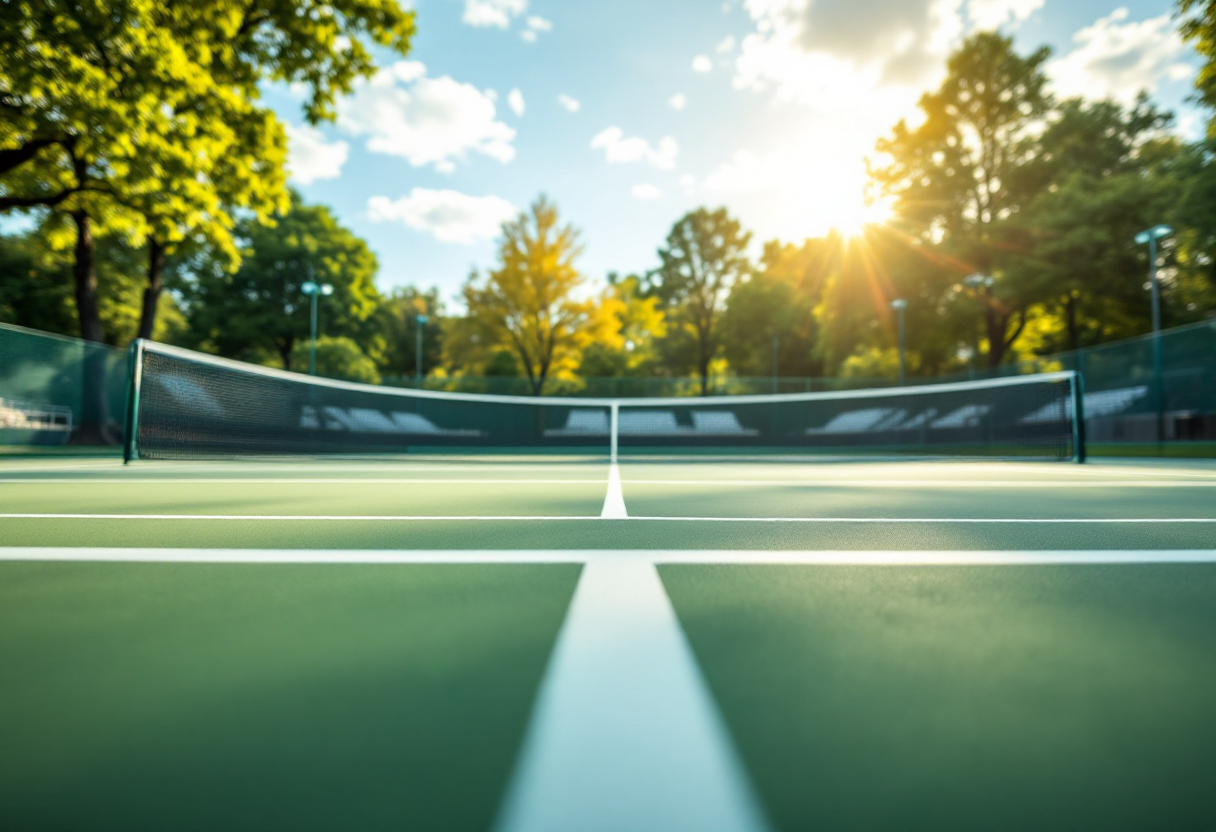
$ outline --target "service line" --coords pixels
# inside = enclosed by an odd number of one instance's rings
[[[1087,565],[1216,563],[1216,549],[1174,550],[950,550],[929,551],[875,550],[862,551],[672,550],[319,550],[41,547],[0,547],[0,561],[133,563],[286,564],[575,564],[605,561],[661,564],[806,565],[996,566],[1001,565]]]
[[[524,515],[358,515],[152,514],[103,513],[0,513],[0,519],[39,520],[177,520],[302,522],[313,521],[384,522],[437,522],[462,521],[497,522],[523,522],[642,521],[672,523],[857,524],[1031,524],[1040,525],[1063,524],[1216,524],[1216,518],[912,518],[886,517],[713,517],[651,516],[605,517],[601,515],[540,516]]]

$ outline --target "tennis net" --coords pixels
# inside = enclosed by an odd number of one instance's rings
[[[141,340],[132,347],[132,381],[126,458],[186,459],[249,456],[458,452],[467,451],[521,453],[551,450],[602,454],[761,453],[946,456],[997,458],[1084,459],[1079,375],[1069,372],[964,383],[828,393],[689,399],[560,399],[459,394],[389,388],[324,379],[250,365]]]

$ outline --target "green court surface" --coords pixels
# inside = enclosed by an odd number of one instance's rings
[[[1216,829],[1216,462],[1103,460],[1092,464],[802,459],[629,459],[430,456],[415,458],[116,464],[108,459],[0,458],[0,830],[527,830],[1089,830]]]
[[[782,829],[1065,830],[1210,829],[1216,827],[1216,565],[894,567],[668,566],[661,570],[665,585],[775,824]]]
[[[548,655],[577,580],[577,565],[417,565],[408,567],[319,565],[107,564],[0,562],[0,827],[7,829],[219,830],[486,829],[498,808]]]

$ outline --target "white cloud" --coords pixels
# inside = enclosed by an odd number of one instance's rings
[[[662,171],[674,168],[679,147],[673,137],[665,137],[659,141],[656,147],[652,147],[648,141],[639,137],[625,137],[621,129],[614,126],[604,130],[593,138],[590,146],[594,149],[601,149],[605,151],[606,161],[610,163],[627,163],[646,161]]]
[[[692,68],[695,72],[702,73],[708,73],[712,71],[713,63],[709,57],[702,55],[697,55],[692,62]]]
[[[716,51],[720,54],[725,54],[734,50],[736,43],[734,36],[728,35],[720,42],[716,48]]]
[[[476,27],[487,27],[508,28],[512,18],[523,14],[527,8],[527,0],[465,0],[465,7],[462,19],[464,23]]]
[[[502,223],[515,215],[518,210],[509,202],[496,196],[475,197],[451,190],[435,190],[415,187],[408,195],[395,200],[382,196],[372,197],[368,203],[368,217],[375,222],[398,221],[415,230],[429,234],[443,242],[469,245],[498,236]]]
[[[474,151],[506,163],[514,157],[514,129],[497,120],[494,94],[446,76],[427,78],[425,65],[412,61],[400,61],[378,72],[370,81],[357,83],[354,95],[338,101],[338,125],[350,134],[368,137],[366,146],[369,151],[403,158],[416,167],[432,165],[442,172],[452,171],[456,162]]]
[[[553,24],[547,19],[537,16],[533,16],[527,19],[527,28],[521,32],[521,37],[525,42],[534,43],[538,40],[538,34],[542,32],[548,32],[552,30]]]
[[[785,101],[798,101],[822,109],[855,109],[860,101],[884,121],[893,121],[912,107],[922,91],[933,86],[944,76],[946,56],[962,34],[961,0],[868,0],[862,11],[855,0],[745,0],[756,30],[744,37],[736,63],[735,87],[772,92]]]
[[[564,94],[560,94],[558,97],[559,104],[570,113],[575,113],[579,111],[581,107],[580,101]]]
[[[512,112],[518,117],[522,117],[525,113],[526,107],[524,96],[520,90],[516,88],[511,90],[507,97],[507,103]]]
[[[967,11],[969,19],[976,28],[981,30],[996,29],[1010,23],[1017,25],[1030,18],[1032,14],[1044,6],[1045,0],[970,0]]]
[[[344,141],[327,142],[321,131],[307,124],[298,126],[285,124],[289,147],[288,169],[292,180],[300,184],[306,185],[318,180],[338,178],[349,154],[349,145]]]
[[[662,198],[663,192],[658,188],[651,184],[638,184],[633,187],[631,192],[633,197],[639,200],[647,201],[656,200]]]
[[[671,97],[668,102],[670,107],[678,111],[684,109],[688,103],[685,94],[680,93]]]
[[[1181,60],[1188,51],[1169,15],[1138,21],[1128,21],[1129,11],[1121,8],[1072,36],[1077,48],[1047,66],[1055,92],[1067,96],[1083,96],[1090,99],[1113,98],[1126,102],[1131,101],[1142,89],[1152,93],[1162,81],[1188,79],[1195,70]]]
[[[689,189],[696,187],[697,182],[696,177],[690,173],[686,173],[680,177],[679,182],[680,186]]]
[[[740,150],[735,153],[730,162],[725,163],[708,176],[703,184],[706,190],[722,194],[731,194],[748,191],[766,189],[775,183],[775,170],[777,166],[769,159],[762,159],[747,150]]]

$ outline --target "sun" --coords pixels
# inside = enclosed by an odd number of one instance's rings
[[[862,236],[870,226],[885,224],[892,218],[893,208],[889,199],[867,200],[859,195],[855,202],[843,198],[837,205],[839,212],[830,227],[845,238],[854,239]]]

